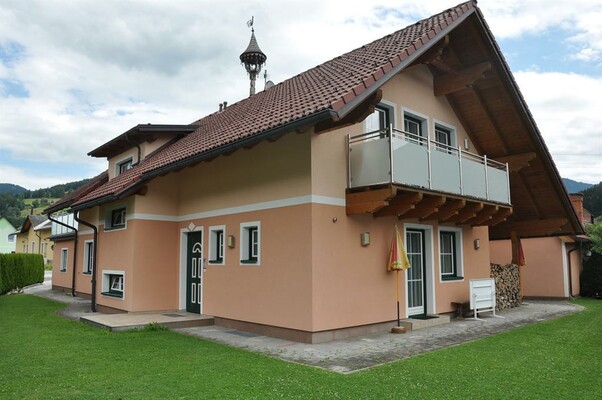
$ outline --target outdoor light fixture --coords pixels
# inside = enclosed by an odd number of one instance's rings
[[[474,242],[474,249],[477,250],[480,248],[480,239],[475,239]]]
[[[368,246],[370,243],[370,232],[364,232],[362,233],[361,234],[361,245],[364,246]]]
[[[469,150],[470,148],[470,140],[466,138],[464,140],[464,148],[465,150]]]
[[[227,238],[227,246],[230,248],[234,248],[235,246],[235,237],[232,235],[228,235]]]

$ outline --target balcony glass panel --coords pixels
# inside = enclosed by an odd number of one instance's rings
[[[436,142],[431,141],[423,137],[389,128],[387,132],[378,131],[349,138],[349,188],[355,188],[387,183],[412,186],[440,192],[467,196],[506,204],[510,204],[508,173],[506,165],[466,151]]]

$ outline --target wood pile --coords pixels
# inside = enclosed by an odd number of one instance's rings
[[[491,264],[491,268],[490,277],[495,279],[496,289],[496,310],[501,310],[516,307],[522,304],[522,299],[520,289],[520,275],[519,266],[515,264],[500,265],[498,264]]]

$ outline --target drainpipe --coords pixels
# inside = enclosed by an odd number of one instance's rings
[[[38,235],[37,231],[34,230],[34,234],[38,237],[38,254],[41,254],[41,235]]]
[[[97,227],[86,221],[82,220],[78,217],[79,212],[74,213],[74,220],[81,224],[90,228],[93,230],[93,248],[92,273],[92,277],[91,310],[92,312],[96,312],[96,287],[97,279],[96,281],[97,271],[97,258],[98,236],[98,232]]]
[[[67,228],[73,230],[75,236],[74,239],[73,263],[72,270],[72,285],[71,292],[73,297],[77,296],[76,295],[75,287],[76,281],[76,265],[77,257],[78,235],[78,230],[75,228],[53,218],[51,213],[48,213],[48,217],[51,221]]]
[[[573,298],[572,281],[572,270],[571,259],[570,255],[573,251],[580,250],[582,246],[578,245],[580,246],[576,246],[572,249],[567,252],[568,264],[568,273],[569,293],[569,298]]]

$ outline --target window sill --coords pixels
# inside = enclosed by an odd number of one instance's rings
[[[218,259],[216,260],[209,260],[208,263],[210,265],[224,265],[224,260],[222,259]]]
[[[251,259],[247,260],[240,260],[241,265],[242,264],[249,265],[258,265],[258,260],[256,259]]]
[[[464,280],[464,277],[460,276],[442,276],[441,279],[443,281],[459,281]]]
[[[59,272],[67,272],[67,269],[60,269]]]
[[[90,272],[82,272],[83,275],[92,275],[92,274],[91,270]]]
[[[126,229],[126,226],[124,225],[120,226],[110,227],[105,227],[104,229],[105,233],[107,231],[111,231],[122,230]]]
[[[122,292],[110,291],[108,292],[102,292],[101,294],[105,296],[116,298],[123,298],[123,294]]]

